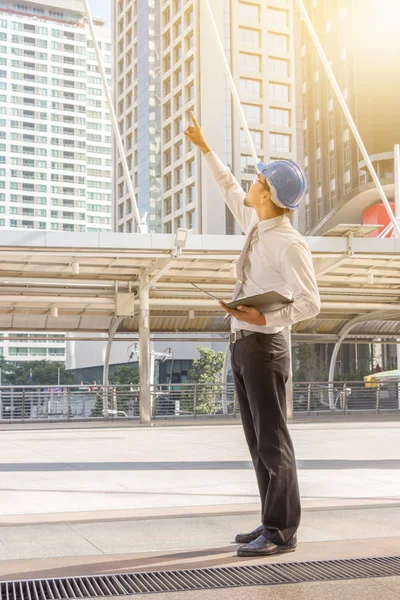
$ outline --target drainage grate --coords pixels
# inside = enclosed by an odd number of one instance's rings
[[[248,586],[289,584],[320,581],[325,581],[392,576],[400,576],[400,556],[389,557],[285,563],[186,570],[151,572],[135,572],[128,574],[116,574],[54,579],[44,579],[0,582],[1,600],[54,600],[142,594],[162,592],[170,592]]]

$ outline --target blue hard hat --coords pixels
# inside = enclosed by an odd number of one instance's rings
[[[277,160],[268,164],[260,162],[257,166],[261,174],[266,178],[271,190],[271,198],[279,206],[293,210],[297,209],[302,198],[306,192],[307,184],[306,178],[303,172],[297,164],[291,160]]]

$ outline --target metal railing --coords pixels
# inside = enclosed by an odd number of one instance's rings
[[[140,389],[138,385],[80,386],[32,386],[0,386],[0,421],[69,420],[109,419],[140,419]],[[363,381],[347,382],[293,382],[293,400],[294,416],[333,415],[396,413],[400,414],[400,380],[367,387]],[[151,412],[153,420],[162,419],[230,418],[240,417],[240,412],[233,384],[202,384],[185,383],[156,385],[151,386]],[[107,406],[107,416],[103,409]]]
[[[338,414],[351,414],[363,412],[369,413],[400,412],[400,380],[385,382],[368,385],[363,381],[333,382],[293,382],[293,403],[294,413],[311,414],[331,413]]]

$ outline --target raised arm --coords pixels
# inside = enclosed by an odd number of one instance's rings
[[[246,232],[254,215],[254,210],[243,205],[246,194],[227,166],[225,166],[211,149],[207,143],[204,135],[197,121],[192,113],[190,113],[192,123],[184,132],[188,139],[201,150],[210,169],[211,173],[221,192],[226,203],[243,231]]]

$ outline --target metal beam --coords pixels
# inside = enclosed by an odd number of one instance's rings
[[[140,421],[142,424],[151,425],[151,396],[150,367],[150,309],[149,296],[148,277],[144,276],[140,279],[139,292],[139,370],[140,392]]]

